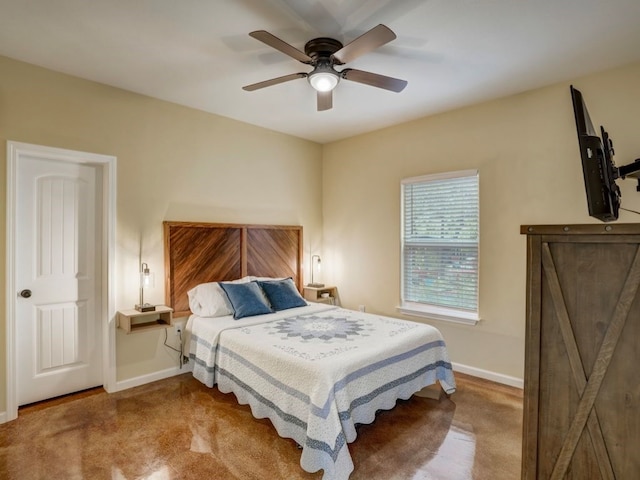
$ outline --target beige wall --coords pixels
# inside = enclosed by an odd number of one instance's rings
[[[480,173],[481,244],[480,251],[480,314],[483,320],[474,327],[424,319],[443,331],[453,362],[515,378],[523,377],[525,314],[525,238],[518,233],[521,224],[598,223],[588,216],[568,82],[495,101],[419,120],[327,145],[324,149],[323,188],[323,264],[325,280],[339,286],[343,305],[352,308],[366,304],[367,311],[398,316],[400,259],[400,180],[406,177],[465,169],[478,169]],[[603,122],[615,141],[617,164],[627,164],[640,155],[640,63],[628,67],[576,80],[573,84],[582,91],[596,128]],[[623,184],[623,206],[640,211],[640,193],[635,193],[635,181],[625,180]],[[619,222],[639,222],[639,215],[622,212]]]
[[[162,220],[176,220],[303,225],[307,252],[310,239],[321,239],[321,197],[322,147],[317,144],[217,116],[54,72],[0,57],[0,213],[2,228],[0,232],[0,297],[5,305],[6,141],[10,140],[117,156],[116,309],[132,308],[138,299],[137,276],[140,250],[143,259],[156,274],[155,288],[144,297],[153,304],[164,301]],[[163,330],[126,335],[119,331],[117,335],[117,380],[125,380],[177,366],[176,354],[163,347]],[[0,412],[4,411],[5,357],[0,354]],[[0,310],[0,350],[5,351],[5,311]]]
[[[452,170],[479,168],[481,187],[481,277],[480,310],[483,320],[474,328],[429,320],[444,333],[454,362],[508,376],[522,378],[524,336],[525,240],[519,233],[520,224],[596,222],[587,216],[577,145],[567,83],[444,114],[322,146],[246,124],[68,76],[0,57],[0,144],[10,140],[113,155],[118,158],[116,309],[130,308],[136,302],[139,252],[156,274],[156,288],[144,298],[156,304],[164,300],[161,220],[194,220],[232,222],[300,224],[305,228],[305,252],[323,253],[323,279],[339,286],[344,306],[366,305],[368,311],[398,316],[400,180],[405,177]],[[616,143],[616,160],[623,165],[640,155],[640,64],[574,81],[583,92],[594,122],[605,122]],[[117,336],[117,379],[126,380],[175,366],[175,357],[161,344],[165,336],[158,331]],[[0,216],[5,226],[6,148],[0,148]],[[623,181],[623,206],[640,211],[640,194],[635,192],[635,182]],[[0,232],[0,301],[5,305],[5,227]],[[4,411],[5,357],[0,354],[0,412]],[[0,345],[5,346],[4,309],[0,310]],[[623,212],[620,222],[638,222],[638,216]]]

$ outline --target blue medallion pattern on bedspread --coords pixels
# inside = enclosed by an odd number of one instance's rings
[[[194,377],[211,387],[216,384],[223,393],[233,392],[241,404],[249,404],[255,418],[269,418],[280,436],[294,439],[302,448],[301,467],[309,473],[324,469],[323,479],[347,479],[354,467],[347,445],[356,439],[356,425],[373,423],[377,410],[394,408],[397,399],[406,399],[424,387],[439,381],[447,393],[455,392],[455,382],[445,344],[439,331],[428,325],[332,307],[314,305],[266,315],[236,320],[213,318],[190,317],[187,328],[191,335],[190,352]]]
[[[274,326],[277,334],[281,334],[281,339],[286,340],[292,337],[299,337],[304,341],[316,339],[328,342],[334,339],[343,340],[355,340],[348,336],[361,335],[367,335],[364,331],[366,327],[362,321],[350,320],[343,316],[336,317],[331,315],[323,316],[310,314],[298,316],[277,321]]]

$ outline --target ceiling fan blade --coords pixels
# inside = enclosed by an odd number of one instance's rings
[[[402,91],[406,87],[408,83],[407,81],[370,72],[354,69],[344,69],[341,73],[342,78],[352,81],[392,91],[397,93]]]
[[[264,30],[260,30],[249,33],[250,36],[283,53],[303,63],[308,64],[312,63],[313,60],[308,55],[270,33]]]
[[[333,54],[333,58],[344,64],[352,61],[358,57],[371,51],[395,39],[396,37],[395,33],[383,24],[380,24],[366,32]]]
[[[328,110],[332,108],[332,97],[333,89],[325,92],[317,91],[317,111],[323,111]]]
[[[256,83],[242,87],[246,91],[252,91],[278,84],[297,79],[307,77],[307,73],[295,73]]]

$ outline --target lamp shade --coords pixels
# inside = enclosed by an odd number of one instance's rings
[[[308,284],[308,286],[312,287],[316,287],[320,288],[325,286],[323,285],[325,284],[314,281],[314,273],[316,265],[319,272],[321,269],[321,259],[319,255],[312,255],[311,260],[311,283]]]
[[[135,309],[142,312],[155,310],[155,306],[145,302],[144,299],[144,289],[149,288],[154,286],[154,274],[150,272],[147,263],[141,263],[140,270],[140,300],[139,304],[135,305]]]
[[[310,74],[308,78],[311,85],[314,89],[320,92],[325,92],[333,90],[339,82],[339,76],[336,74],[329,71],[315,71]]]
[[[155,277],[153,273],[151,273],[146,263],[143,263],[141,267],[140,276],[140,288],[153,288],[155,281]]]

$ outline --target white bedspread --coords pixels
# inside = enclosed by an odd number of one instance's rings
[[[372,423],[378,410],[394,408],[397,399],[406,399],[424,387],[439,381],[447,393],[455,392],[455,382],[443,338],[438,330],[428,325],[318,304],[234,321],[232,317],[206,318],[190,316],[186,329],[190,334],[190,354],[194,377],[210,387],[216,384],[223,393],[233,392],[241,404],[249,404],[255,418],[269,418],[280,436],[294,439],[302,448],[301,467],[309,473],[324,469],[323,479],[347,479],[354,468],[347,446],[356,439],[356,425]]]

